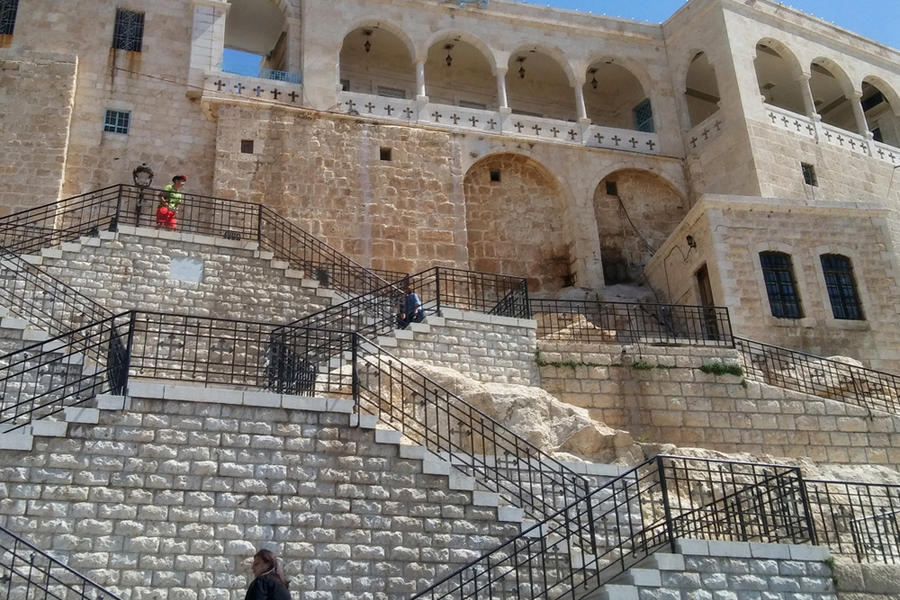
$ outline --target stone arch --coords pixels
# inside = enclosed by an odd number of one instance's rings
[[[900,147],[900,98],[890,86],[880,78],[873,76],[868,76],[863,79],[861,102],[868,129],[875,141],[884,143],[896,147]]]
[[[639,280],[647,263],[687,214],[689,207],[687,198],[669,181],[654,172],[633,168],[624,168],[606,175],[595,189],[593,203],[605,280],[607,284],[634,282]]]
[[[710,61],[708,55],[702,50],[694,53],[685,76],[684,96],[690,122],[690,127],[694,127],[718,111],[720,98],[719,88],[714,65]]]
[[[339,76],[342,85],[350,91],[407,98],[414,98],[416,93],[415,67],[413,61],[415,54],[414,45],[409,37],[400,29],[391,23],[372,19],[361,19],[343,36],[339,56]]]
[[[225,27],[225,48],[259,56],[261,66],[286,71],[288,46],[288,18],[294,14],[292,6],[285,0],[231,0]]]
[[[573,234],[567,214],[565,193],[561,184],[546,167],[533,159],[519,154],[499,153],[483,157],[469,168],[464,178],[469,261],[471,269],[527,277],[530,291],[554,291],[572,283],[573,275],[571,271]]]
[[[583,89],[585,101],[586,114],[593,124],[624,129],[639,129],[635,114],[639,106],[649,101],[647,88],[628,63],[614,57],[604,57],[589,64]],[[653,131],[652,108],[649,108],[649,127],[649,131]]]
[[[499,106],[497,95],[496,72],[496,63],[490,49],[480,39],[467,33],[444,31],[432,37],[429,43],[425,65],[426,92],[431,102],[485,109],[492,108],[496,110]]]
[[[806,114],[801,83],[803,76],[803,70],[795,54],[782,42],[769,38],[762,38],[756,45],[754,64],[759,90],[766,103],[787,110],[803,115]]]
[[[856,101],[853,85],[850,79],[840,66],[832,60],[824,57],[818,57],[810,63],[810,89],[816,110],[824,123],[850,131],[858,132],[853,108],[851,103]]]
[[[510,54],[505,81],[509,106],[514,113],[573,121],[577,120],[574,86],[576,79],[568,62],[560,50],[536,45],[521,46]]]

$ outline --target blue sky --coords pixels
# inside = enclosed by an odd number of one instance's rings
[[[788,5],[869,38],[900,50],[900,0],[792,0]],[[551,0],[530,2],[536,4],[655,23],[663,22],[684,4],[686,0]],[[260,58],[226,49],[225,66],[229,71],[247,75],[257,75]]]
[[[900,0],[793,0],[784,4],[792,7],[900,50]],[[657,23],[663,22],[684,4],[685,0],[550,0],[529,2],[534,4],[574,10],[578,10],[611,16]]]

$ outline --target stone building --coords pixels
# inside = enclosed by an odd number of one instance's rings
[[[691,0],[660,26],[498,0],[487,3],[409,0],[136,0],[121,3],[81,2],[77,13],[55,0],[6,0],[2,5],[0,73],[3,100],[0,209],[6,213],[131,179],[132,168],[145,161],[156,171],[159,187],[174,173],[189,173],[189,191],[267,204],[366,266],[414,272],[437,264],[527,276],[535,293],[575,286],[602,292],[604,285],[626,282],[648,283],[661,301],[728,306],[737,334],[815,353],[853,355],[875,369],[900,369],[897,260],[900,147],[900,53],[770,0]],[[230,47],[262,56],[256,77],[224,71],[223,51]]]

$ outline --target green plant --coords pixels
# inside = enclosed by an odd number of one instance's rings
[[[738,376],[743,376],[743,370],[741,366],[736,364],[727,364],[720,361],[714,361],[701,366],[700,370],[705,373],[717,375],[723,375],[728,374]]]
[[[536,364],[540,367],[546,366],[557,367],[569,367],[574,370],[578,367],[585,367],[604,366],[598,363],[592,363],[581,361],[572,360],[550,361],[543,359],[540,349],[538,348],[535,352],[535,358]]]
[[[656,365],[646,361],[640,360],[633,362],[631,366],[634,369],[643,370],[647,370],[656,368]]]

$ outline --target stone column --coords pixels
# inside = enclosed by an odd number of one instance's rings
[[[505,79],[507,72],[507,67],[498,67],[496,71],[497,81],[497,93],[499,109],[501,110],[509,108],[505,83]]]
[[[870,134],[868,125],[861,103],[862,92],[860,91],[854,90],[848,99],[851,104],[855,119],[858,132],[864,137],[868,138]]]
[[[575,91],[575,97],[578,122],[584,122],[587,118],[585,102],[583,88],[583,84],[580,85],[576,82]]]
[[[815,120],[817,116],[817,112],[809,83],[811,75],[810,73],[802,73],[795,80],[800,87],[806,115]]]
[[[294,73],[301,73],[302,69],[301,46],[301,22],[299,18],[291,17],[287,19],[287,58],[284,70]]]
[[[415,61],[416,85],[417,93],[416,91],[417,100],[427,102],[426,86],[425,79],[425,58],[420,58]]]
[[[193,0],[193,18],[191,38],[191,46],[189,66],[189,82],[193,85],[203,85],[206,73],[210,72],[221,71],[224,47],[225,29],[225,24],[230,6],[230,2],[222,0]]]

